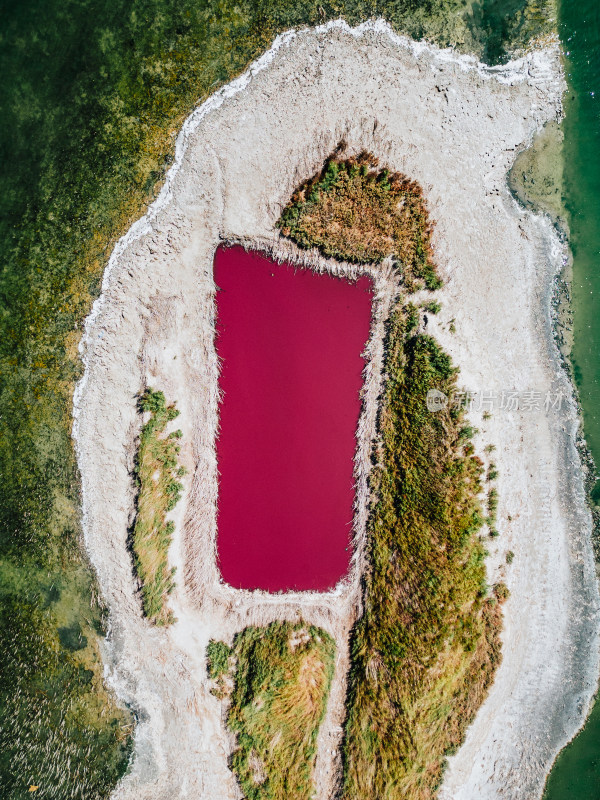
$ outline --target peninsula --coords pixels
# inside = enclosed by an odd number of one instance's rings
[[[81,345],[86,370],[76,390],[74,434],[82,480],[85,540],[111,620],[106,649],[109,684],[138,714],[132,767],[115,790],[115,798],[281,798],[281,765],[289,763],[294,798],[438,797],[448,800],[539,798],[554,757],[582,724],[595,687],[598,667],[598,598],[582,467],[576,445],[578,410],[553,337],[552,292],[565,253],[551,222],[520,207],[508,190],[506,176],[516,156],[548,122],[560,118],[563,84],[557,42],[546,40],[518,60],[491,69],[466,56],[397,36],[381,21],[350,28],[342,23],[281,35],[262,59],[192,112],[178,137],[175,160],[158,200],[115,247]],[[313,273],[354,291],[371,282],[370,326],[361,356],[362,327],[344,341],[343,308],[335,317],[331,358],[363,370],[356,419],[352,504],[340,481],[340,505],[324,506],[334,525],[349,506],[348,557],[336,581],[304,588],[301,571],[268,586],[245,576],[224,582],[219,560],[221,507],[219,446],[222,394],[218,304],[215,262],[225,245],[263,254],[278,269]],[[238,514],[229,525],[235,536],[243,523]],[[165,487],[155,515],[150,504]],[[347,442],[348,422],[335,440]],[[354,323],[365,306],[356,300]]]

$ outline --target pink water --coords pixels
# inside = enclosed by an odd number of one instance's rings
[[[217,292],[217,351],[222,363],[220,386],[224,396],[220,409],[220,432],[217,443],[219,475],[218,536],[219,564],[224,581],[238,588],[269,590],[327,590],[348,571],[354,495],[353,466],[364,360],[361,356],[368,338],[371,308],[370,281],[364,278],[354,284],[336,278],[275,263],[263,255],[234,247],[217,250],[214,267]]]

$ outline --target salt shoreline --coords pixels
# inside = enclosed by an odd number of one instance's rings
[[[504,658],[496,680],[460,751],[450,761],[440,798],[538,798],[554,757],[582,723],[598,677],[598,598],[581,464],[575,446],[578,411],[552,336],[551,300],[563,252],[550,222],[521,209],[508,193],[505,176],[516,155],[545,121],[560,115],[563,85],[556,43],[502,67],[488,68],[472,58],[399,37],[382,21],[349,29],[343,22],[281,35],[263,57],[189,116],[177,140],[175,161],[157,201],[116,246],[105,273],[101,295],[88,318],[81,350],[86,368],[75,394],[73,432],[82,479],[85,542],[111,616],[106,665],[110,684],[139,714],[133,767],[114,793],[118,798],[239,797],[226,760],[231,747],[217,700],[208,693],[203,651],[209,637],[229,638],[243,626],[302,615],[335,635],[340,651],[327,717],[319,735],[317,797],[329,798],[339,771],[335,752],[343,710],[348,631],[359,609],[368,459],[380,384],[383,322],[396,287],[392,274],[375,269],[377,296],[356,464],[357,502],[353,567],[333,592],[274,595],[237,591],[220,583],[215,557],[217,364],[212,337],[213,304],[212,255],[222,240],[240,243],[319,269],[361,272],[298,250],[278,237],[274,224],[295,186],[314,173],[343,137],[352,153],[367,148],[391,168],[420,181],[437,224],[433,243],[446,285],[440,294],[444,307],[429,329],[461,369],[460,384],[473,391],[563,391],[567,407],[549,415],[494,413],[490,423],[471,415],[481,432],[478,451],[490,440],[498,444],[500,539],[490,546],[490,582],[502,576],[513,594],[505,607]],[[141,616],[125,542],[134,507],[130,476],[137,421],[134,398],[146,379],[179,404],[189,476],[184,498],[175,511],[176,533],[171,553],[180,581],[172,602],[180,622],[167,632],[153,629]],[[513,566],[502,566],[507,549],[516,552]],[[456,318],[456,335],[449,332],[450,319]]]

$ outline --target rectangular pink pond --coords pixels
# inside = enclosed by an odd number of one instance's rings
[[[371,310],[370,279],[363,278],[354,284],[326,275],[275,263],[262,254],[244,251],[241,247],[219,248],[215,254],[214,271],[217,293],[217,353],[222,363],[220,387],[223,394],[217,449],[219,476],[218,526],[218,554],[222,578],[236,588],[269,590],[327,590],[347,572],[350,558],[354,494],[353,467],[364,361],[361,355],[368,340]]]

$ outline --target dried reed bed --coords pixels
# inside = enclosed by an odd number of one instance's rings
[[[263,628],[250,627],[235,636],[232,647],[225,652],[221,643],[212,642],[208,649],[213,655],[210,672],[218,679],[219,693],[228,697],[227,719],[229,728],[236,734],[236,744],[231,759],[231,766],[237,777],[244,794],[250,800],[309,800],[314,791],[313,773],[316,757],[318,731],[324,715],[334,669],[335,641],[321,629],[299,622],[275,622]]]

